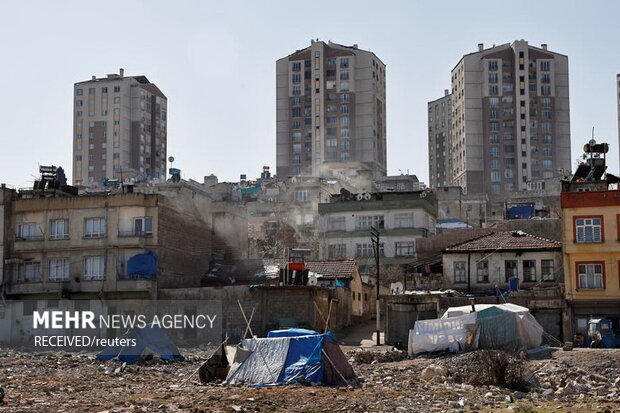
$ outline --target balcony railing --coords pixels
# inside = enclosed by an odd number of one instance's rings
[[[118,236],[119,238],[138,237],[150,237],[152,236],[152,232],[148,231],[138,231],[132,230],[134,231],[119,231]]]
[[[26,236],[17,236],[15,240],[18,241],[42,241],[44,240],[44,236],[42,235],[30,235]]]

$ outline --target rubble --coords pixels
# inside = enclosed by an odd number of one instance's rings
[[[355,347],[344,348],[350,358],[355,359],[355,353],[378,353],[359,357],[367,357],[363,363],[352,361],[358,380],[348,387],[310,386],[300,384],[285,386],[227,386],[216,383],[201,384],[197,374],[185,381],[209,356],[213,350],[182,350],[187,360],[174,363],[150,363],[123,366],[114,360],[104,363],[94,360],[94,353],[77,353],[69,357],[61,353],[30,353],[0,350],[0,385],[6,393],[1,411],[73,413],[77,411],[118,413],[155,411],[176,412],[253,412],[276,411],[357,412],[532,411],[611,412],[620,408],[620,350],[575,349],[571,352],[555,351],[549,360],[522,360],[525,371],[532,375],[532,382],[538,384],[527,391],[513,390],[499,385],[475,384],[457,381],[451,371],[464,367],[475,373],[474,353],[447,355],[430,359],[422,358],[381,361],[386,350],[372,349],[362,352]],[[425,370],[435,376],[429,380],[422,377]],[[105,373],[108,366],[113,366],[112,373]],[[121,372],[113,374],[120,366]]]

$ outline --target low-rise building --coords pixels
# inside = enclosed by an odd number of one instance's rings
[[[535,236],[519,231],[499,231],[451,246],[444,250],[442,261],[445,280],[451,288],[470,291],[477,290],[491,290],[499,288],[507,288],[511,279],[517,279],[521,289],[541,285],[552,285],[562,281],[561,250],[562,246],[560,242]]]
[[[415,244],[417,239],[434,235],[437,213],[437,202],[433,191],[426,190],[413,192],[387,192],[354,194],[346,193],[332,196],[329,203],[319,204],[321,243],[320,255],[322,259],[334,260],[347,258],[357,260],[361,274],[374,274],[375,263],[374,252],[370,236],[371,227],[375,228],[380,234],[379,250],[382,267],[388,271],[384,272],[386,279],[400,272],[396,277],[400,279],[403,267],[412,263],[415,259]]]
[[[566,329],[573,332],[572,337],[576,334],[586,337],[588,319],[605,317],[612,320],[614,330],[620,331],[620,247],[617,243],[620,238],[620,190],[598,190],[596,191],[571,191],[563,192],[561,197],[564,226],[564,240],[565,296],[570,309],[566,319]]]

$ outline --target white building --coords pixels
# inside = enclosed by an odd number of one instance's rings
[[[443,272],[447,285],[458,290],[485,290],[499,288],[507,288],[510,279],[518,278],[520,287],[525,288],[541,284],[552,284],[563,280],[561,266],[562,260],[561,251],[563,246],[560,242],[539,237],[519,231],[500,231],[446,248],[443,253]]]
[[[331,260],[349,258],[357,259],[362,274],[370,272],[375,262],[374,253],[370,236],[371,227],[377,228],[380,235],[380,252],[383,264],[408,264],[414,262],[416,255],[415,240],[435,234],[437,203],[434,193],[427,191],[393,192],[382,193],[348,194],[333,196],[330,203],[319,205],[321,244],[320,253],[321,259]]]

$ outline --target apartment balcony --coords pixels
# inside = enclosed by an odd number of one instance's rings
[[[119,231],[118,233],[117,244],[120,246],[133,246],[143,248],[148,245],[150,246],[154,244],[152,232],[138,231]]]
[[[157,284],[156,279],[147,280],[142,277],[114,276],[105,278],[89,280],[85,280],[80,277],[70,277],[65,281],[50,281],[39,278],[30,280],[19,280],[11,281],[6,284],[6,296],[17,295],[53,294],[55,293],[60,295],[86,293],[92,293],[97,294],[101,292],[108,293],[150,293],[155,291]]]

